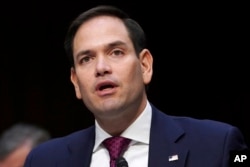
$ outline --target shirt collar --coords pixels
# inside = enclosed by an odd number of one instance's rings
[[[148,101],[147,102],[146,107],[136,120],[120,135],[127,138],[128,138],[136,142],[140,142],[142,143],[149,144],[150,128],[151,125],[152,109]],[[95,152],[97,149],[105,139],[111,137],[111,135],[104,131],[100,126],[97,121],[95,121],[95,125],[96,133],[95,143],[93,151]]]

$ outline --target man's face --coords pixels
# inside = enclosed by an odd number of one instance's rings
[[[73,43],[73,52],[75,68],[71,68],[71,80],[75,86],[76,96],[80,99],[82,99],[86,106],[98,117],[110,117],[115,116],[130,107],[137,112],[146,98],[144,84],[150,83],[152,72],[152,57],[148,50],[143,50],[138,57],[135,52],[132,42],[122,21],[114,17],[106,16],[98,16],[86,22],[80,27],[75,36]]]
[[[13,152],[5,159],[1,162],[0,163],[0,167],[23,167],[24,165],[25,160],[28,154],[31,150],[31,148],[29,144],[25,144],[23,145],[18,148]]]

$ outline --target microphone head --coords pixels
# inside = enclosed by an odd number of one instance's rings
[[[117,157],[116,163],[116,167],[128,167],[128,164],[126,160],[124,159],[126,158],[120,157],[118,159]]]

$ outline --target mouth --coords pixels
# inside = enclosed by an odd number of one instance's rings
[[[98,91],[103,91],[112,89],[118,86],[113,82],[109,81],[105,81],[103,82],[99,82],[101,83],[97,84],[96,89]]]

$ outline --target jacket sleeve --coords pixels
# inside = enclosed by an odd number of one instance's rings
[[[245,142],[243,135],[240,130],[236,127],[231,127],[228,131],[226,135],[225,136],[224,148],[223,152],[224,152],[223,156],[222,165],[224,167],[230,167],[230,163],[232,163],[232,158],[233,160],[232,153],[235,151],[244,151],[248,149],[248,147]]]

